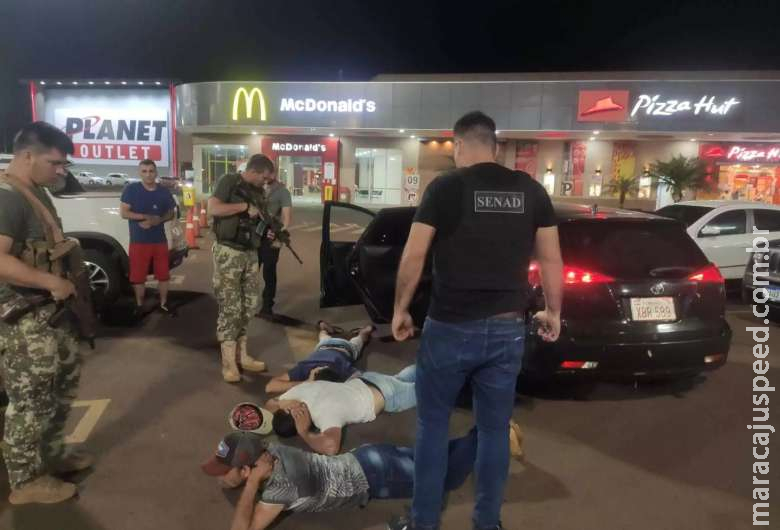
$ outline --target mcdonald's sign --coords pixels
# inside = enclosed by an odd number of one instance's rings
[[[248,91],[245,87],[241,87],[236,90],[233,98],[232,117],[233,121],[239,121],[239,110],[242,99],[244,103],[246,119],[250,119],[253,117],[254,103],[255,99],[257,99],[259,111],[259,121],[266,121],[266,103],[262,92],[259,88],[255,87]]]

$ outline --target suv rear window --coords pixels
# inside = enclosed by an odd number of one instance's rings
[[[684,224],[686,228],[690,226],[707,213],[713,209],[712,207],[700,206],[678,205],[671,205],[662,208],[654,212],[658,215],[669,218],[678,220]]]
[[[681,278],[707,265],[709,261],[680,224],[666,221],[579,220],[560,224],[559,229],[563,259],[565,264],[605,274],[620,279]]]

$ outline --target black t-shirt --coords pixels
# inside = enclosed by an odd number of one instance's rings
[[[462,168],[436,178],[426,189],[414,220],[434,227],[436,232],[433,244],[433,290],[429,314],[432,319],[448,322],[475,320],[511,311],[525,311],[528,298],[528,267],[534,245],[537,228],[557,225],[550,198],[541,184],[524,172],[513,171],[495,163],[481,163],[467,168]]]

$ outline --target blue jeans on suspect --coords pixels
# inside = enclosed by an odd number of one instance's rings
[[[376,372],[372,372],[368,371],[358,375],[359,378],[372,384],[382,393],[385,401],[384,411],[392,413],[404,411],[415,407],[417,399],[415,392],[416,366],[413,364],[403,369],[397,374],[393,376]]]
[[[394,499],[411,498],[414,490],[414,473],[415,461],[413,448],[395,446],[391,444],[373,444],[362,446],[352,451],[363,469],[369,484],[369,494],[371,499]],[[467,436],[449,441],[448,452],[448,464],[444,486],[446,491],[459,488],[473,470],[476,457],[478,435],[475,427]]]
[[[477,444],[475,466],[476,486],[473,524],[476,529],[495,528],[500,522],[500,512],[509,464],[509,425],[515,401],[516,383],[523,356],[525,333],[523,320],[519,318],[492,318],[456,323],[441,322],[429,318],[425,321],[417,358],[416,384],[417,408],[417,432],[415,450],[414,491],[411,514],[416,529],[438,529],[448,473],[449,454],[447,450],[449,418],[459,393],[467,380],[471,380],[473,405],[477,432]]]

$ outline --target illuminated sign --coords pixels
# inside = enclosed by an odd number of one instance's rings
[[[577,121],[586,122],[625,122],[628,116],[629,96],[628,90],[581,90],[579,94]]]
[[[324,100],[309,98],[302,99],[290,98],[282,98],[280,110],[283,112],[294,112],[311,113],[315,112],[326,113],[372,113],[376,111],[377,106],[375,101],[363,99],[329,100]]]
[[[726,100],[719,100],[714,96],[703,95],[698,101],[678,99],[662,99],[660,95],[641,94],[637,99],[631,111],[631,117],[635,116],[641,112],[648,116],[673,116],[683,114],[690,114],[694,116],[704,115],[721,116],[726,116],[740,101],[733,97]]]
[[[244,103],[246,119],[251,119],[253,116],[254,101],[257,99],[259,111],[259,121],[266,121],[266,103],[262,92],[259,88],[255,87],[248,91],[245,87],[240,87],[235,93],[233,98],[232,115],[233,121],[239,121],[239,110],[242,99]]]
[[[273,142],[271,145],[271,150],[275,152],[302,152],[325,153],[327,149],[326,144],[314,143],[307,143],[303,144],[299,143],[281,142]]]
[[[737,144],[704,144],[701,148],[700,152],[702,158],[725,161],[752,162],[780,162],[780,144],[749,144],[745,145]]]

